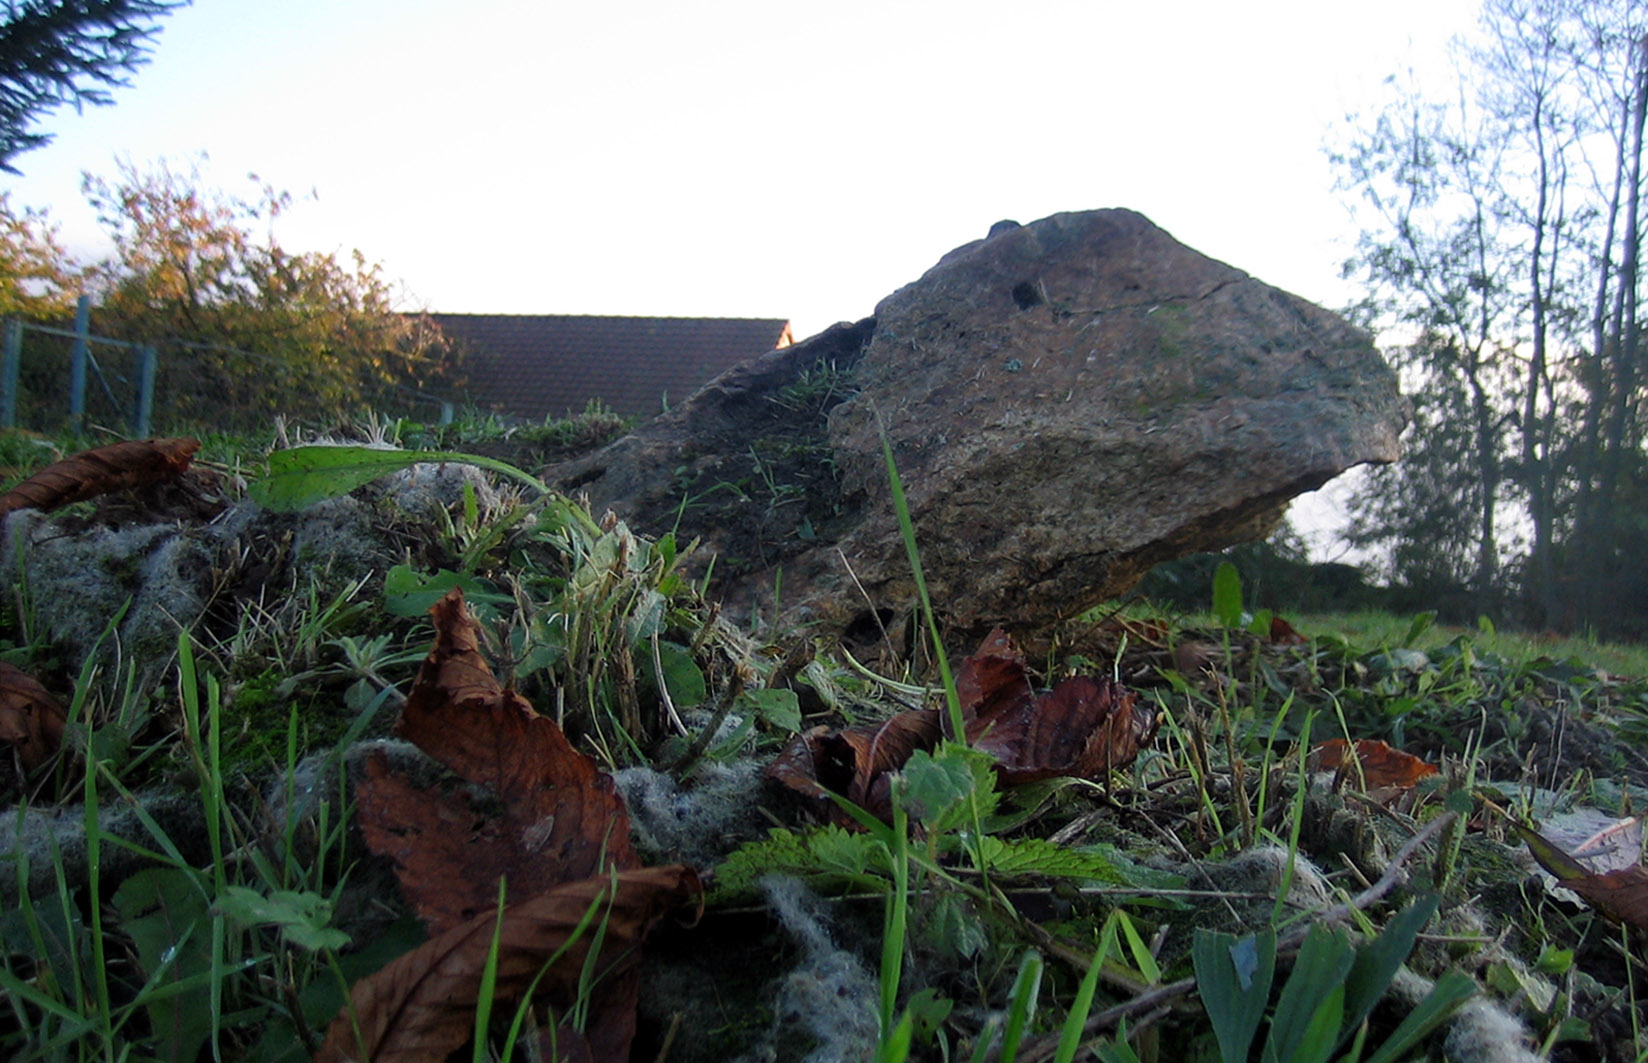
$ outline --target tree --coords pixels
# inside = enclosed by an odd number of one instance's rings
[[[158,26],[151,24],[182,4],[176,0],[12,0],[0,28],[0,170],[17,174],[12,159],[49,142],[51,136],[28,129],[42,113],[69,102],[79,110],[86,104],[105,105],[113,102],[109,89],[129,85],[126,75],[145,62]]]
[[[54,318],[65,314],[73,304],[76,284],[64,250],[57,241],[55,230],[42,212],[13,209],[8,194],[0,193],[0,317],[18,316],[36,319]]]
[[[1487,0],[1475,46],[1462,49],[1458,81],[1437,97],[1409,83],[1336,154],[1345,187],[1359,193],[1364,234],[1347,271],[1367,283],[1369,323],[1403,336],[1395,355],[1422,410],[1409,441],[1413,458],[1371,482],[1355,503],[1357,536],[1386,547],[1394,576],[1404,581],[1459,574],[1460,536],[1468,526],[1474,561],[1463,581],[1485,604],[1511,590],[1531,623],[1623,624],[1604,586],[1620,586],[1619,564],[1648,565],[1623,547],[1641,538],[1631,504],[1644,496],[1631,480],[1641,471],[1643,356],[1639,332],[1643,115],[1648,107],[1648,12],[1626,0]]]
[[[359,402],[377,400],[398,385],[432,383],[446,370],[445,342],[429,322],[396,311],[393,291],[378,269],[357,252],[345,259],[329,254],[287,252],[273,237],[272,226],[291,198],[266,186],[249,200],[203,190],[198,168],[181,173],[164,164],[145,172],[124,163],[114,181],[87,175],[83,188],[115,244],[114,256],[88,271],[87,280],[98,305],[94,324],[99,332],[160,347],[165,392],[194,398],[181,412],[220,421],[225,413],[262,418],[273,412],[337,415]]]

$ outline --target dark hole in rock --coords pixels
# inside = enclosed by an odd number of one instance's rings
[[[1026,281],[1017,284],[1012,291],[1012,297],[1020,310],[1024,310],[1042,304],[1045,300],[1038,286]]]

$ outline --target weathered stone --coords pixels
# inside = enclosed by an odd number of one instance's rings
[[[934,607],[962,629],[1041,626],[1124,591],[1159,561],[1263,536],[1279,521],[1289,500],[1361,462],[1395,460],[1406,409],[1393,375],[1365,336],[1341,318],[1185,247],[1136,212],[1109,210],[1058,215],[1024,226],[996,225],[988,238],[954,250],[921,278],[880,302],[874,317],[758,359],[723,375],[677,410],[554,476],[647,532],[679,531],[703,537],[727,605],[739,612],[754,607],[843,627],[875,610],[896,618],[914,602],[914,586],[888,488],[879,427],[883,425],[901,474]]]

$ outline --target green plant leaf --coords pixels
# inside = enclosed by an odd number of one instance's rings
[[[1400,644],[1403,648],[1412,647],[1423,634],[1433,626],[1438,614],[1434,610],[1419,613],[1413,618],[1407,631]]]
[[[210,987],[207,980],[212,968],[210,918],[197,876],[180,868],[151,868],[133,874],[116,891],[111,901],[121,929],[130,938],[149,986],[144,1003],[155,1038],[154,1047],[163,1059],[195,1059],[211,1033]]]
[[[316,446],[294,447],[270,453],[268,475],[249,486],[248,496],[260,506],[278,512],[294,512],[329,498],[338,497],[379,478],[417,464],[435,462],[472,464],[531,485],[544,494],[551,493],[545,484],[510,464],[484,457],[451,452],[386,450],[363,446]]]
[[[1044,962],[1039,952],[1031,949],[1024,954],[1011,991],[1007,1017],[999,1059],[1001,1063],[1014,1063],[1020,1040],[1034,1018],[1044,966]]]
[[[904,801],[911,814],[933,832],[944,833],[972,824],[972,803],[976,801],[979,815],[994,811],[999,798],[995,788],[994,757],[950,742],[931,752],[919,750],[912,755],[900,771],[906,782]]]
[[[1110,845],[1064,846],[1039,838],[1002,839],[991,836],[982,840],[981,851],[993,875],[1038,875],[1091,880],[1118,886],[1136,887],[1142,890],[1183,888],[1184,881],[1180,876],[1136,863],[1124,853]]]
[[[1344,1010],[1345,995],[1344,981],[1356,957],[1346,935],[1316,924],[1311,927],[1296,958],[1290,975],[1279,996],[1262,1056],[1266,1063],[1324,1063],[1336,1044]]]
[[[803,834],[780,828],[770,828],[765,839],[745,843],[718,865],[708,902],[715,904],[746,900],[755,894],[760,878],[774,872],[796,875],[813,888],[848,886],[855,889],[881,890],[887,887],[888,849],[876,838],[832,825]]]
[[[1375,1053],[1367,1058],[1363,1063],[1393,1063],[1404,1058],[1411,1048],[1437,1026],[1444,1021],[1461,1005],[1477,993],[1478,988],[1474,979],[1460,970],[1450,970],[1439,979],[1429,994],[1413,1008]]]
[[[1270,930],[1238,939],[1231,935],[1197,929],[1192,945],[1193,963],[1200,998],[1211,1022],[1224,1060],[1244,1062],[1264,1015],[1274,975],[1277,936]]]
[[[797,695],[792,691],[780,688],[743,690],[735,701],[752,710],[766,722],[789,733],[795,733],[801,731],[802,717]]]
[[[403,564],[394,566],[385,574],[384,593],[385,610],[393,615],[404,617],[424,617],[431,607],[454,587],[462,588],[467,604],[483,616],[498,615],[496,611],[513,606],[512,598],[498,592],[489,584],[473,576],[442,569],[433,574],[420,573],[409,566]]]
[[[664,683],[672,701],[678,708],[687,709],[702,705],[707,696],[707,686],[705,678],[688,647],[668,641],[659,641],[658,646],[658,657]],[[650,675],[650,668],[642,672]]]
[[[1215,617],[1224,628],[1234,629],[1240,626],[1243,609],[1242,580],[1236,567],[1231,561],[1222,561],[1216,570],[1212,585],[1212,610]]]
[[[344,948],[350,941],[348,934],[329,926],[331,919],[331,903],[319,894],[305,891],[275,891],[266,895],[244,886],[230,886],[217,898],[216,909],[235,922],[248,926],[271,925],[278,927],[286,941],[310,951]]]
[[[1395,976],[1413,949],[1418,934],[1434,915],[1440,903],[1439,895],[1430,894],[1418,899],[1391,919],[1379,936],[1355,949],[1355,958],[1345,982],[1345,1032],[1340,1044],[1348,1039],[1385,994]]]

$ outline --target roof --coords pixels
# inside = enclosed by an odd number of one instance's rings
[[[469,354],[463,366],[471,396],[478,404],[532,420],[581,412],[596,399],[624,416],[649,417],[680,402],[731,366],[794,341],[786,319],[463,314],[433,313],[428,316]]]

